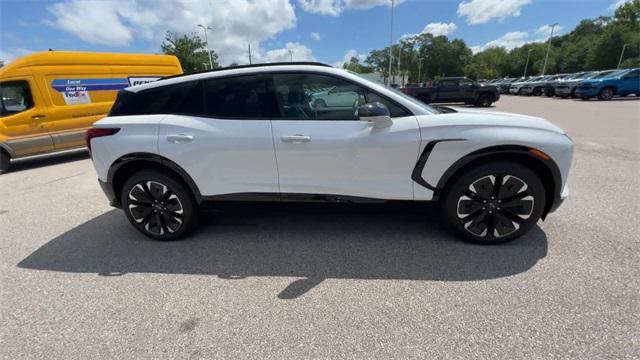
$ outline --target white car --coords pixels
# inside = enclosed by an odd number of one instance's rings
[[[391,201],[438,201],[442,209],[440,218],[451,230],[465,239],[481,243],[493,243],[511,240],[527,232],[542,218],[557,208],[568,194],[567,181],[573,150],[573,143],[560,128],[540,118],[505,113],[440,111],[392,89],[346,71],[315,63],[288,63],[245,66],[174,77],[122,90],[109,115],[87,131],[87,142],[102,188],[114,207],[121,207],[135,228],[152,238],[166,240],[181,238],[196,227],[200,205],[223,200],[252,201],[324,201],[328,202]],[[337,87],[351,93],[350,107],[328,105],[320,111],[311,106],[309,96],[313,89],[327,89]]]

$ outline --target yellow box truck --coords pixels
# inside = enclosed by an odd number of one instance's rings
[[[84,146],[84,133],[93,123],[106,115],[114,102],[118,91],[124,88],[156,80],[162,77],[183,73],[177,57],[164,55],[85,52],[50,51],[31,54],[18,59],[0,68],[0,174],[9,168],[10,159],[76,148]]]

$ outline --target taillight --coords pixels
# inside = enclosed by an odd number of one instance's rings
[[[94,138],[108,136],[115,134],[121,130],[118,128],[91,128],[86,131],[85,136],[86,145],[89,151],[91,151],[91,140]]]

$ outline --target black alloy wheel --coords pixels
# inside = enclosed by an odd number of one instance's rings
[[[160,240],[172,240],[180,237],[192,230],[197,222],[197,208],[191,195],[184,185],[179,181],[158,171],[150,170],[134,174],[126,183],[123,189],[122,200],[123,208],[130,222],[140,231],[147,236]]]
[[[481,94],[476,103],[476,106],[481,107],[488,107],[492,104],[494,99],[492,95],[488,94]]]
[[[456,179],[453,184],[445,193],[443,200],[444,215],[452,229],[466,239],[474,242],[486,244],[506,242],[514,239],[525,233],[534,226],[541,215],[544,208],[545,196],[542,184],[536,175],[527,168],[515,163],[503,162],[496,162],[472,169]]]
[[[609,87],[606,87],[599,92],[598,97],[599,100],[603,100],[607,101],[612,99],[613,98],[615,93],[614,92],[613,88]]]

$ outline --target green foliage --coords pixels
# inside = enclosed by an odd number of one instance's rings
[[[418,82],[418,72],[422,80],[444,76],[458,76],[463,74],[473,78],[498,78],[506,76],[515,77],[523,76],[528,52],[530,56],[526,75],[539,75],[542,71],[547,50],[547,42],[529,43],[508,51],[503,48],[490,48],[474,54],[461,39],[450,40],[444,36],[435,37],[430,34],[421,34],[404,40],[393,46],[392,75],[401,74],[409,77],[409,82]],[[603,70],[617,67],[624,44],[629,44],[625,50],[621,67],[640,67],[640,0],[633,0],[617,8],[614,17],[601,17],[583,20],[570,32],[561,36],[555,36],[551,41],[551,48],[548,59],[546,74],[571,73],[588,70]],[[389,47],[384,49],[371,51],[365,62],[374,71],[380,72],[387,78],[389,69]],[[400,69],[398,72],[398,54],[400,54]]]
[[[349,62],[343,64],[343,68],[357,73],[372,73],[373,71],[374,70],[370,67],[362,64],[361,65],[359,59],[356,57],[352,57]]]
[[[209,58],[206,50],[206,43],[200,39],[200,37],[194,34],[187,34],[180,36],[178,34],[167,31],[165,39],[161,45],[161,48],[164,54],[176,56],[179,60],[183,69],[184,73],[191,73],[197,71],[208,69],[209,65]],[[218,56],[212,49],[211,53],[213,62],[213,68],[218,68],[219,64],[217,62]]]

